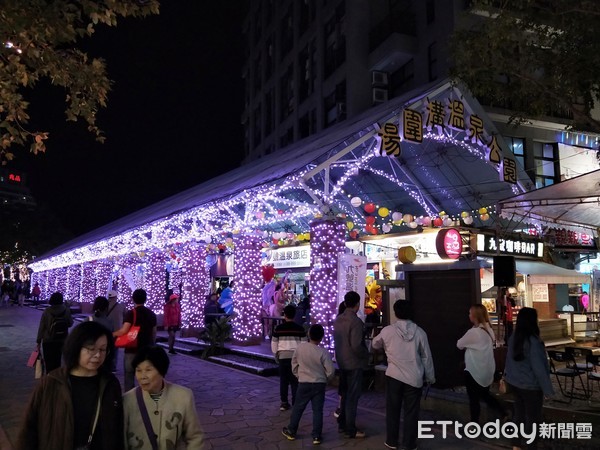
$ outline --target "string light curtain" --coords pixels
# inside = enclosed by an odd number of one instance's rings
[[[210,277],[209,268],[206,260],[207,254],[207,250],[205,245],[197,243],[190,243],[184,247],[181,256],[181,273],[183,283],[181,303],[183,328],[187,327],[198,328],[204,326],[204,308],[210,289]]]

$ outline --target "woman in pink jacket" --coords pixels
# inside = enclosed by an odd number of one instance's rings
[[[175,337],[175,332],[181,329],[181,308],[179,302],[179,295],[173,293],[164,307],[164,317],[163,324],[168,333],[168,339],[169,353],[174,354],[176,353],[174,349]]]

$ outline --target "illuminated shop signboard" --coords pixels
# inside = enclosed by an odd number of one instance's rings
[[[535,240],[505,237],[498,237],[491,235],[479,234],[477,237],[477,249],[478,253],[485,253],[539,258],[543,258],[543,243]]]
[[[274,265],[272,266],[277,269],[303,267],[310,267],[310,246],[302,246],[300,247],[285,247],[266,250],[263,254],[262,265]]]
[[[458,230],[453,228],[445,229],[439,231],[436,238],[436,248],[439,256],[443,259],[458,259],[462,252],[462,239]]]
[[[574,247],[589,248],[596,249],[596,242],[591,234],[584,233],[563,229],[551,229],[543,236],[557,247]]]

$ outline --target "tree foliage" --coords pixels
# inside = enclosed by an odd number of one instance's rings
[[[600,122],[592,111],[600,99],[600,36],[597,32],[597,22],[600,17],[597,0],[471,0],[472,7],[465,16],[462,27],[458,27],[451,40],[452,75],[462,80],[474,94],[492,105],[513,110],[517,121],[529,118],[548,116],[568,117],[572,120],[571,127],[578,130],[600,132]]]
[[[65,112],[67,121],[84,120],[89,131],[100,141],[104,140],[102,132],[96,123],[96,115],[99,109],[106,106],[111,83],[108,77],[104,60],[91,57],[76,47],[82,38],[92,36],[98,26],[116,26],[118,17],[142,17],[159,12],[159,0],[0,0],[0,159],[3,165],[14,157],[12,150],[15,146],[29,146],[32,153],[44,152],[48,132],[27,129],[29,117],[25,94],[41,80],[46,79],[53,85],[64,88],[66,107]]]

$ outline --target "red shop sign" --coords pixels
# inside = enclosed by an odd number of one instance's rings
[[[439,231],[436,238],[436,249],[439,256],[443,259],[458,259],[462,252],[462,239],[458,230],[453,228],[447,228]]]

